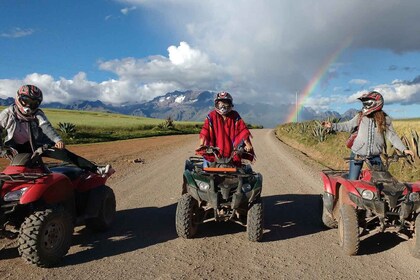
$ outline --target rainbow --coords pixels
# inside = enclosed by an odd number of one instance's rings
[[[287,118],[286,123],[292,122],[296,122],[298,113],[301,111],[305,102],[317,86],[326,72],[327,72],[330,67],[338,58],[345,49],[349,47],[352,41],[350,37],[343,41],[343,42],[326,60],[322,65],[316,72],[314,76],[310,79],[309,83],[305,86],[304,90],[300,93],[298,99],[297,104],[290,113]]]

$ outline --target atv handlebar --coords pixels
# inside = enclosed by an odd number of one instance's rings
[[[216,157],[216,152],[218,153],[220,149],[218,147],[208,146],[201,146],[195,150],[195,152],[197,155],[201,155],[201,156],[206,154],[211,155],[215,155]]]
[[[410,156],[406,154],[398,154],[394,152],[393,154],[389,156],[390,155],[384,154],[382,155],[385,161],[384,164],[388,170],[389,165],[394,162],[398,162],[400,158],[407,158]],[[365,162],[369,165],[367,166],[371,166],[370,162],[369,160],[373,157],[371,156],[367,156],[355,155],[355,157],[354,158],[350,157],[345,157],[344,160],[347,161],[352,161]]]
[[[12,147],[8,146],[3,146],[0,150],[0,157],[6,158],[10,160],[12,160],[14,156],[19,153],[17,150]],[[39,147],[34,151],[33,152],[31,156],[31,159],[33,159],[42,155],[47,150],[52,148],[52,146],[50,145],[45,144],[45,145]]]
[[[390,156],[386,155],[383,155],[386,161],[391,162],[395,162],[399,160],[401,158],[406,158],[410,155],[402,154],[398,154],[394,153],[394,154]],[[345,157],[344,160],[349,161],[364,161],[368,160],[372,158],[372,156],[366,156],[356,155],[354,158],[350,157]]]

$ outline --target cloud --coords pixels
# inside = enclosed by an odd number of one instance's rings
[[[117,74],[118,79],[112,79],[98,83],[89,81],[86,73],[80,72],[70,79],[60,78],[56,80],[50,75],[34,73],[26,76],[23,80],[0,80],[0,96],[5,97],[13,96],[19,86],[23,84],[35,84],[43,90],[46,102],[56,102],[69,103],[79,100],[100,100],[107,103],[118,104],[129,102],[134,103],[148,100],[171,91],[180,90],[207,90],[222,86],[228,73],[220,66],[210,61],[207,55],[200,51],[190,47],[186,42],[182,42],[177,46],[169,46],[168,51],[168,57],[162,56],[152,56],[145,59],[127,58],[99,62],[99,69]]]
[[[382,84],[378,85],[368,90],[374,90],[380,92],[383,96],[386,104],[400,104],[405,105],[420,104],[420,76],[418,76],[411,81],[406,81],[396,80],[389,84]],[[352,94],[347,100],[349,103],[356,101],[366,90]]]
[[[116,103],[145,101],[172,90],[229,90],[238,102],[250,102],[258,101],[285,104],[294,103],[296,91],[301,92],[334,55],[357,49],[379,49],[402,53],[420,51],[420,33],[418,0],[394,1],[368,1],[362,0],[342,1],[319,0],[314,2],[286,0],[281,1],[271,0],[260,1],[246,0],[237,1],[153,0],[115,0],[126,7],[120,11],[125,15],[134,10],[145,9],[152,20],[159,19],[153,23],[157,30],[168,30],[183,42],[167,48],[168,54],[143,57],[128,57],[98,62],[99,70],[114,73],[118,78],[99,82],[91,82],[83,71],[70,78],[60,78],[56,80],[51,76],[46,75],[52,87],[49,98],[69,101],[82,98],[97,99],[107,102]],[[405,103],[403,96],[411,101],[418,102],[417,84],[399,83],[391,83],[376,86],[386,92],[388,101]],[[342,75],[353,84],[366,85],[369,81],[359,76],[353,79],[341,70],[346,65],[333,60],[322,80],[324,86]],[[319,101],[314,100],[307,104],[321,107],[328,102],[323,99]],[[0,80],[0,92],[3,84],[16,86],[16,81]],[[401,70],[397,65],[391,65],[389,70]],[[34,73],[31,79],[46,76]],[[343,50],[343,42],[352,42]],[[330,96],[330,102],[336,100]]]
[[[258,100],[262,92],[276,102],[294,102],[294,92],[303,90],[310,80],[331,56],[342,46],[342,42],[351,41],[350,49],[363,48],[387,50],[400,53],[420,50],[420,37],[412,34],[420,34],[418,0],[409,0],[400,2],[388,1],[383,2],[358,0],[350,1],[339,1],[321,0],[313,2],[287,0],[281,1],[261,1],[245,0],[239,1],[149,0],[125,0],[124,2],[160,15],[162,27],[171,29],[195,47],[208,54],[212,60],[225,68],[231,75],[232,80],[225,85],[233,85],[237,94]],[[327,83],[332,78],[338,77],[338,72],[328,71],[329,76],[322,81]]]
[[[0,33],[1,38],[2,37],[9,38],[17,38],[24,37],[32,35],[35,31],[33,29],[27,28],[29,29],[24,29],[17,27],[14,28],[7,32]]]
[[[100,62],[99,67],[102,70],[114,73],[119,77],[118,82],[121,83],[130,84],[131,86],[126,95],[120,94],[118,99],[121,103],[124,98],[130,100],[134,99],[138,101],[142,101],[147,100],[174,90],[185,90],[189,89],[198,90],[206,90],[215,88],[223,84],[225,78],[228,73],[220,66],[210,61],[207,55],[196,49],[191,48],[186,42],[181,42],[179,46],[170,46],[168,49],[168,57],[160,56],[151,56],[145,59],[127,58]],[[138,89],[137,93],[133,95],[134,89]]]
[[[137,7],[133,6],[132,7],[128,7],[121,9],[121,13],[125,15],[129,14],[128,13],[137,9]]]
[[[361,85],[365,85],[369,83],[369,81],[368,80],[360,79],[353,79],[349,81],[350,84]]]
[[[334,94],[330,96],[315,96],[307,98],[306,102],[305,103],[305,107],[310,107],[317,111],[324,110],[331,110],[331,104],[342,104],[346,103],[346,98],[341,95],[336,95]],[[339,108],[335,105],[334,110],[336,110]]]

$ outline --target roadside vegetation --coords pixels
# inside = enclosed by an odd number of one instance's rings
[[[348,163],[343,159],[350,156],[350,150],[344,145],[350,133],[342,132],[330,132],[322,127],[319,121],[309,121],[298,123],[289,123],[278,126],[275,131],[278,138],[287,144],[301,151],[328,168],[339,170],[344,170],[348,169]],[[420,118],[418,119],[394,120],[393,125],[402,140],[416,155],[414,159],[400,161],[391,165],[390,172],[400,180],[409,181],[420,181],[420,145],[419,141],[420,129]],[[388,141],[387,146],[387,151],[388,155],[392,155],[396,151]],[[334,122],[342,121],[339,119],[329,119]]]

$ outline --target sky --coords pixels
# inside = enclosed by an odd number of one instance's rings
[[[279,123],[293,120],[297,108],[310,107],[318,111],[332,110],[342,113],[349,109],[362,107],[357,97],[370,90],[378,90],[385,98],[385,111],[394,118],[420,117],[420,2],[416,0],[319,0],[315,1],[307,0],[118,0],[60,0],[0,0],[0,98],[13,97],[21,84],[35,84],[43,90],[45,102],[70,103],[79,100],[97,100],[116,105],[143,102],[176,90],[227,91],[231,93],[235,103],[265,103],[290,106],[290,111],[279,115]]]

